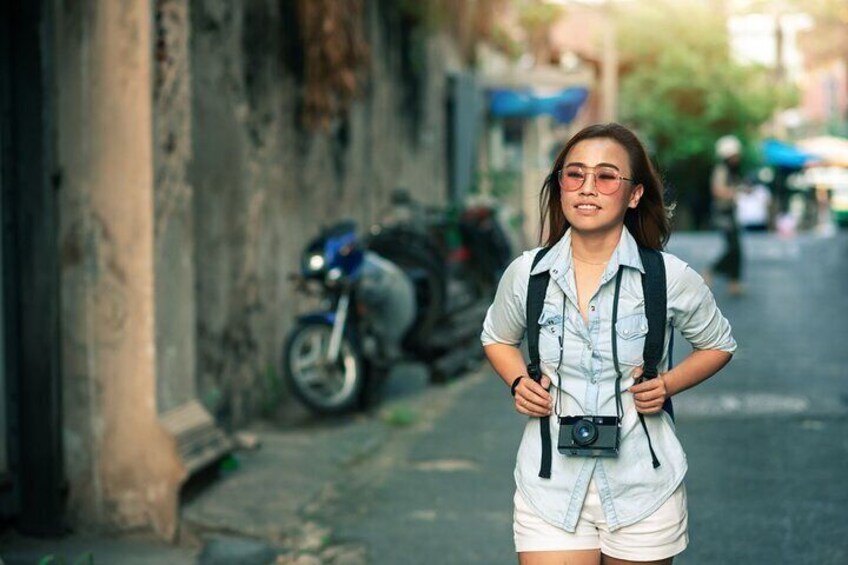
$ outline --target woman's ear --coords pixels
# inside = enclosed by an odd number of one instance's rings
[[[638,205],[644,191],[644,187],[641,183],[634,188],[632,192],[628,203],[628,207],[635,209]]]

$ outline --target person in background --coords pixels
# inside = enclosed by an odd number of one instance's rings
[[[712,285],[714,273],[728,278],[728,292],[736,297],[744,292],[741,283],[742,253],[737,215],[737,199],[743,185],[743,179],[741,173],[741,143],[735,135],[725,135],[716,142],[715,150],[718,161],[713,169],[711,177],[711,192],[713,200],[713,223],[723,234],[725,246],[722,254],[703,275],[708,285]]]

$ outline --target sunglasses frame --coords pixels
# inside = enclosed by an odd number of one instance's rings
[[[564,172],[568,167],[560,168],[557,172],[556,176],[560,189],[566,192],[573,192],[581,189],[586,180],[586,176],[590,174],[595,175],[595,187],[601,194],[610,195],[615,194],[621,187],[621,181],[624,180],[629,182],[633,182],[632,178],[625,177],[613,168],[603,168],[618,175],[618,183],[615,189],[610,191],[602,190],[599,185],[597,176],[596,167],[587,168],[570,165],[581,170],[584,176],[583,181],[576,187],[569,189],[565,187]]]

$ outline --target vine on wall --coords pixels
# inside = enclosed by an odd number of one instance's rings
[[[307,128],[328,130],[335,120],[345,116],[352,102],[361,91],[370,59],[370,51],[366,28],[366,11],[375,8],[398,27],[403,59],[411,57],[423,58],[420,42],[424,36],[441,32],[453,36],[466,63],[473,64],[477,40],[489,38],[497,32],[493,23],[494,15],[510,4],[510,0],[347,0],[296,0],[297,29],[289,29],[287,35],[291,44],[288,48],[290,69],[302,81],[303,93],[301,119]],[[422,61],[402,60],[404,79],[413,88],[421,87],[416,83],[423,74]]]
[[[370,54],[364,31],[364,0],[298,0],[297,8],[304,53],[304,76],[303,120],[307,127],[328,129],[334,119],[345,114],[360,88],[361,75]]]

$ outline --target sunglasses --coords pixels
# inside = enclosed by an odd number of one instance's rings
[[[578,165],[570,165],[558,171],[557,175],[561,189],[568,192],[579,190],[583,185],[587,176],[591,174],[595,176],[595,187],[600,193],[608,195],[612,194],[618,191],[621,185],[622,180],[633,182],[631,178],[623,177],[616,169],[608,167],[586,167]]]

